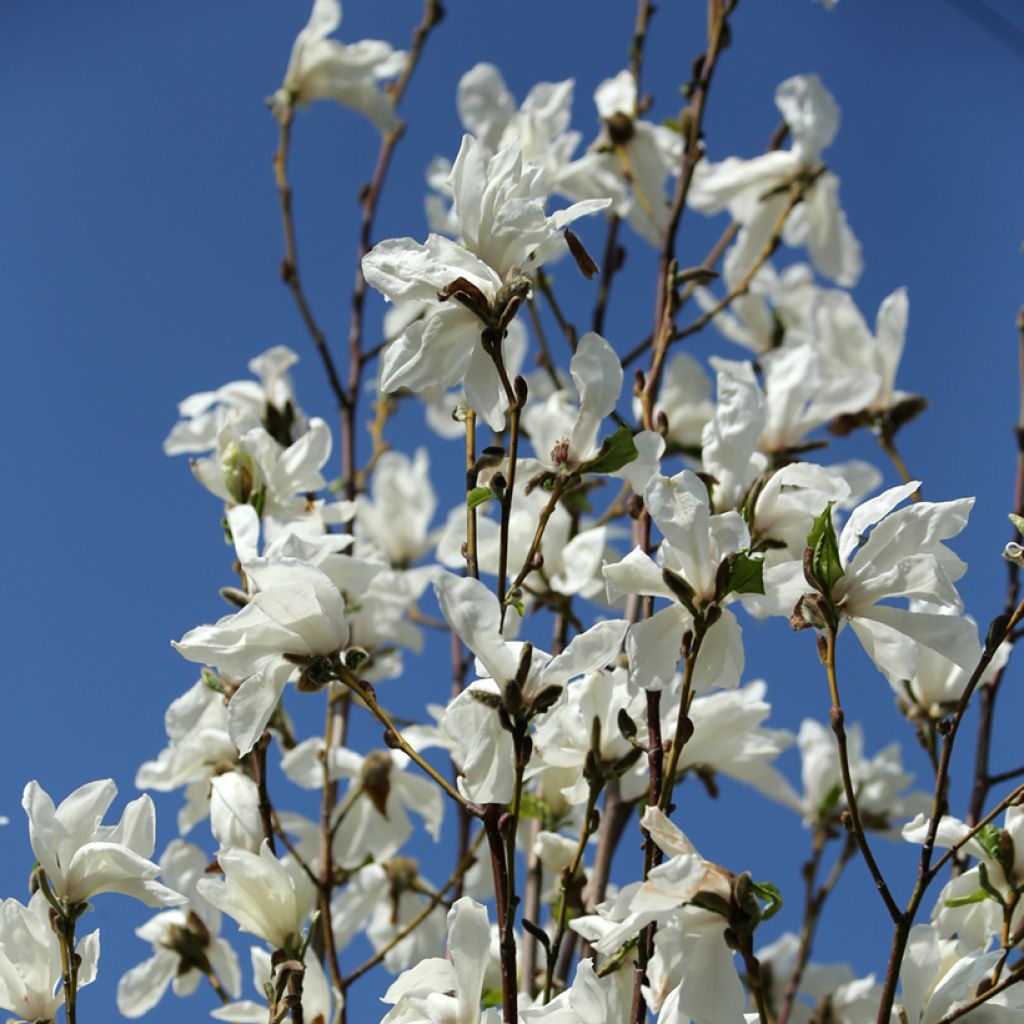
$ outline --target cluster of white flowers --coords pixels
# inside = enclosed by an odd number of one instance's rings
[[[7,899],[0,912],[0,1005],[27,1022],[50,1022],[97,973],[98,931],[76,940],[75,924],[95,895],[117,891],[163,909],[136,931],[153,952],[120,980],[117,1007],[128,1018],[147,1013],[169,988],[186,997],[207,980],[223,1001],[217,1020],[328,1023],[341,1019],[351,986],[378,965],[392,974],[382,1024],[641,1024],[710,1024],[1011,1022],[1023,1020],[1024,795],[1015,790],[980,825],[948,816],[949,752],[971,693],[999,682],[1016,618],[997,623],[984,645],[955,585],[967,569],[949,545],[965,527],[974,499],[924,501],[914,479],[883,489],[883,472],[864,461],[817,461],[832,437],[866,427],[900,468],[895,436],[924,406],[895,385],[909,317],[906,289],[895,288],[869,329],[849,292],[862,272],[862,252],[839,203],[839,178],[822,160],[839,127],[839,107],[816,74],[790,76],[775,92],[789,142],[753,158],[717,154],[700,121],[713,63],[736,4],[709,4],[711,47],[697,64],[681,119],[655,124],[633,66],[604,80],[594,94],[599,130],[588,148],[572,125],[573,81],[537,84],[518,107],[496,67],[479,63],[460,79],[456,104],[466,135],[428,169],[428,238],[385,239],[362,251],[363,280],[393,304],[377,350],[357,339],[359,367],[380,355],[372,453],[352,436],[365,380],[341,396],[347,455],[341,489],[326,480],[332,430],[300,409],[289,372],[298,356],[278,345],[250,362],[253,377],[185,398],[164,450],[191,456],[194,476],[212,495],[234,558],[224,618],[190,629],[173,645],[202,675],[166,712],[167,746],[137,772],[139,788],[183,792],[181,837],[209,819],[210,848],[176,837],[155,864],[155,820],[148,795],[129,803],[116,827],[100,824],[116,793],[112,781],[84,785],[57,807],[34,781],[23,796],[37,868],[28,906]],[[659,253],[664,299],[633,394],[623,394],[629,339],[571,329],[543,267],[570,252],[586,277],[600,271],[569,224],[629,226]],[[329,37],[342,18],[338,0],[316,0],[271,105],[287,145],[295,108],[328,97],[372,118],[388,157],[401,132],[389,79],[405,79],[438,15],[433,4],[408,56],[377,40],[345,45]],[[675,802],[685,778],[718,796],[723,777],[746,786],[771,814],[795,813],[813,838],[803,933],[764,936],[782,901],[775,885],[751,877],[752,853],[736,848],[727,867],[704,857],[679,825],[705,845],[701,821]],[[896,923],[886,982],[810,958],[830,884],[816,892],[816,870],[834,849],[834,878],[851,857],[864,857]],[[840,696],[846,624],[897,696],[899,708],[933,760],[935,795],[914,790],[897,743],[871,754],[861,724],[846,725]],[[815,634],[823,663],[819,706],[792,731],[769,725],[780,666],[748,670],[743,625],[775,615]],[[683,206],[707,215],[726,214],[728,249],[691,274],[670,259]],[[877,840],[902,838],[924,849],[911,910],[899,911],[870,851]],[[390,410],[415,392],[439,438],[409,454],[391,449]],[[739,348],[705,365],[673,344],[704,327]],[[242,999],[242,971],[222,914],[260,943],[251,950],[255,999]],[[427,707],[418,721],[391,714],[392,679],[414,679]],[[466,465],[466,492],[434,491],[431,452]],[[541,333],[547,300],[573,351],[562,370]],[[456,833],[452,877],[438,885],[431,844]],[[286,808],[285,783],[320,794],[319,817]],[[914,918],[939,867],[956,863],[925,924]],[[452,666],[422,656],[428,629],[447,635]],[[801,756],[800,792],[776,761],[792,745]],[[773,265],[781,242],[809,259]],[[313,701],[326,725],[301,735]],[[531,350],[542,368],[519,376]]]

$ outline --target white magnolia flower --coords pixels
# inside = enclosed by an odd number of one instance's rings
[[[442,949],[445,920],[444,908],[440,903],[401,941],[391,944],[399,932],[425,909],[430,887],[419,877],[416,862],[405,856],[387,862],[369,864],[355,872],[344,889],[333,899],[331,918],[334,930],[336,948],[343,949],[359,931],[364,930],[375,951],[386,950],[384,961],[386,969],[397,974]]]
[[[151,798],[147,794],[128,803],[117,826],[105,826],[100,823],[118,791],[112,779],[90,782],[75,790],[58,807],[34,779],[25,786],[22,803],[28,817],[31,847],[56,898],[72,906],[85,903],[91,896],[104,892],[119,892],[136,898],[150,906],[173,906],[185,902],[185,897],[156,881],[161,868],[150,860],[155,849],[155,814]]]
[[[680,775],[694,771],[712,783],[714,775],[722,774],[746,783],[775,799],[791,791],[789,785],[773,763],[780,753],[792,744],[793,736],[789,731],[764,728],[762,724],[771,712],[771,705],[765,700],[766,684],[761,680],[736,689],[699,695],[692,700],[688,714],[694,728],[679,760]],[[662,701],[663,735],[671,736],[678,718],[681,689],[676,680],[673,686],[670,699]],[[646,787],[646,764],[643,783]]]
[[[608,200],[588,200],[548,215],[545,211],[548,196],[541,167],[524,162],[518,144],[507,145],[492,157],[472,136],[465,136],[452,171],[455,213],[459,223],[460,244],[433,233],[422,246],[410,238],[381,241],[362,260],[366,280],[390,301],[415,300],[427,304],[427,311],[387,348],[383,358],[381,386],[387,393],[404,387],[417,392],[428,386],[464,384],[468,404],[495,430],[503,426],[506,397],[491,356],[482,345],[483,316],[504,327],[529,289],[529,272],[566,247],[561,231],[578,217],[604,209]],[[466,308],[459,295],[477,309]]]
[[[654,477],[644,492],[645,507],[665,539],[658,549],[656,563],[638,547],[619,562],[603,567],[610,601],[629,593],[668,598],[673,604],[629,628],[626,645],[633,682],[646,689],[661,689],[670,683],[676,672],[684,633],[694,625],[693,613],[680,598],[680,590],[689,592],[689,604],[699,612],[715,604],[721,612],[708,628],[694,666],[693,691],[703,692],[714,686],[732,688],[738,685],[743,666],[742,631],[733,613],[720,605],[732,595],[718,595],[719,569],[724,559],[749,547],[749,536],[742,518],[734,511],[711,515],[706,485],[692,472],[684,471],[673,478]]]
[[[205,488],[228,504],[257,504],[264,515],[298,519],[308,512],[308,496],[323,489],[327,484],[320,471],[329,457],[332,443],[329,429],[321,419],[310,420],[308,430],[287,446],[283,445],[249,412],[240,412],[221,422],[216,438],[216,450],[212,455],[194,460],[190,464],[194,476]]]
[[[534,753],[543,765],[571,769],[571,783],[562,786],[561,791],[566,800],[575,805],[587,801],[589,787],[583,773],[589,752],[593,749],[594,721],[599,722],[598,755],[602,763],[610,766],[629,756],[633,748],[622,735],[618,726],[618,715],[624,711],[635,721],[642,719],[645,705],[643,694],[629,679],[625,668],[599,669],[574,681],[566,687],[565,696],[539,724],[534,737]]]
[[[836,378],[844,374],[859,374],[865,377],[872,376],[878,381],[876,391],[856,410],[871,415],[885,413],[914,396],[895,388],[895,380],[904,347],[909,315],[909,302],[906,288],[897,288],[880,303],[873,334],[849,293],[834,289],[822,291],[812,305],[807,323],[796,332],[797,336],[807,338],[820,354],[824,371],[829,377]]]
[[[686,352],[679,351],[675,353],[665,366],[658,401],[655,407],[655,415],[664,414],[668,424],[667,440],[688,453],[700,448],[704,427],[715,413],[715,405],[711,398],[712,386],[710,378],[698,361]],[[634,404],[634,414],[639,418],[641,411],[640,399],[635,399]]]
[[[502,802],[511,799],[514,779],[511,735],[501,726],[497,708],[515,688],[515,705],[528,709],[539,698],[543,707],[549,707],[570,679],[597,671],[615,660],[628,624],[623,620],[603,621],[577,636],[562,653],[555,657],[522,644],[508,643],[501,634],[501,613],[496,597],[483,583],[470,577],[460,578],[446,572],[436,574],[434,586],[443,615],[467,647],[476,655],[479,678],[449,704],[442,725],[458,746],[463,772],[458,784],[471,799],[487,802]]]
[[[223,696],[200,679],[184,694],[174,700],[165,714],[165,727],[169,742],[155,760],[144,762],[137,772],[135,782],[137,788],[166,792],[186,787],[186,802],[178,814],[177,824],[180,834],[184,835],[207,814],[209,805],[209,781],[211,776],[223,767],[233,765],[237,757],[237,750],[228,733],[227,712]]]
[[[837,553],[843,573],[832,586],[831,600],[841,617],[840,625],[848,622],[879,669],[894,685],[916,674],[918,644],[935,651],[962,667],[972,670],[979,656],[976,625],[961,616],[941,614],[924,608],[941,605],[961,611],[963,605],[954,585],[967,567],[944,543],[964,529],[974,498],[935,503],[921,501],[900,509],[896,508],[920,486],[917,480],[891,489],[855,508],[838,537]],[[747,597],[747,605],[757,613],[790,614],[808,588],[801,561],[789,561],[766,569],[764,576],[766,597]],[[928,603],[904,608],[881,602],[895,599],[918,600]]]
[[[371,480],[369,496],[357,496],[357,528],[361,535],[382,551],[392,565],[403,566],[413,563],[433,545],[434,538],[429,529],[436,505],[436,498],[429,476],[429,457],[426,448],[418,448],[413,459],[400,452],[384,452],[376,462]]]
[[[246,413],[264,423],[275,427],[274,435],[284,446],[308,430],[308,421],[297,405],[289,369],[298,361],[298,356],[286,346],[275,346],[249,361],[248,368],[259,380],[233,381],[213,391],[196,393],[183,400],[177,408],[182,418],[173,428],[162,446],[167,455],[205,452],[215,447],[222,423],[241,413]]]
[[[316,897],[315,887],[302,869],[291,858],[281,861],[271,852],[268,842],[264,841],[258,854],[243,850],[225,850],[218,855],[218,862],[225,876],[223,881],[207,877],[199,880],[196,887],[198,894],[215,907],[235,920],[242,930],[258,936],[278,949],[295,950],[301,945],[303,931]]]
[[[579,398],[578,408],[574,410],[569,395],[564,391],[556,391],[543,403],[529,404],[523,418],[523,423],[537,455],[536,466],[527,462],[524,470],[529,473],[538,467],[554,472],[570,472],[598,454],[598,433],[605,418],[615,409],[623,381],[623,372],[620,360],[608,342],[595,332],[587,332],[580,340],[570,363],[570,370]]]
[[[276,559],[262,558],[242,565],[250,584],[260,588],[244,608],[212,625],[198,626],[173,645],[186,659],[209,665],[242,682],[232,696],[228,708],[228,729],[241,755],[248,752],[264,730],[289,676],[298,672],[297,663],[304,662],[303,673],[315,673],[318,664],[341,651],[350,641],[344,600],[333,582],[319,569],[296,559],[283,557]],[[315,678],[309,684],[316,688]]]
[[[889,744],[872,757],[865,756],[863,733],[859,722],[846,726],[849,765],[859,811],[865,827],[895,838],[894,823],[912,816],[929,803],[929,796],[922,791],[906,792],[914,777],[903,769],[899,743]],[[833,735],[830,729],[815,720],[804,719],[796,739],[801,758],[802,797],[789,790],[771,795],[801,813],[807,825],[817,827],[836,820],[847,804]]]
[[[159,862],[165,879],[189,899],[187,907],[160,912],[135,931],[138,937],[152,944],[153,955],[127,972],[120,980],[117,991],[117,1005],[121,1014],[130,1018],[142,1017],[161,1000],[168,986],[173,984],[174,994],[182,998],[194,992],[208,969],[212,969],[230,996],[238,997],[241,979],[237,957],[231,945],[219,936],[220,913],[199,895],[196,885],[206,872],[208,858],[199,848],[179,840],[173,840]]]
[[[807,320],[813,303],[819,291],[811,267],[804,263],[794,263],[778,273],[769,260],[758,270],[746,293],[735,298],[727,307],[714,315],[712,323],[726,339],[762,355],[788,342],[790,332]],[[744,257],[746,246],[741,230],[741,240],[729,249],[723,264],[724,291],[729,295],[738,287],[746,270],[737,260]],[[718,307],[719,300],[709,289],[701,286],[694,289],[694,298],[705,312]]]
[[[437,842],[443,820],[444,800],[440,789],[417,769],[408,772],[409,758],[401,751],[377,750],[364,756],[345,748],[331,747],[327,766],[329,780],[349,779],[349,788],[338,800],[338,812],[344,812],[344,821],[335,834],[333,853],[335,863],[348,868],[358,867],[371,855],[375,861],[384,861],[393,856],[413,834],[413,826],[407,812],[411,811],[422,819],[431,837]],[[304,788],[320,788],[323,784],[323,740],[314,736],[287,752],[282,760],[282,769],[291,781]]]
[[[216,775],[211,782],[210,805],[210,820],[211,830],[221,850],[234,848],[247,850],[254,853],[258,851],[265,837],[263,824],[259,806],[260,798],[257,784],[252,778],[239,772],[226,772]]]
[[[628,220],[639,234],[654,245],[659,245],[671,211],[671,198],[666,191],[666,181],[670,176],[678,174],[683,150],[683,139],[676,130],[637,117],[637,95],[635,78],[629,70],[625,70],[602,82],[595,91],[594,101],[605,131],[595,146],[604,156],[606,173],[619,175],[625,199],[617,203],[616,211]]]
[[[909,1024],[934,1024],[959,1007],[974,999],[980,982],[990,973],[1003,955],[1001,950],[970,949],[963,942],[953,939],[941,939],[933,925],[921,924],[911,929],[900,973],[902,1014]],[[1024,1007],[1019,987],[1014,987],[984,1003],[984,1008],[962,1016],[966,1022],[983,1021],[987,1024],[1013,1024],[1020,1020]]]
[[[268,101],[276,117],[283,121],[294,106],[304,107],[316,99],[329,98],[368,116],[383,133],[393,131],[399,124],[391,99],[381,88],[380,81],[397,76],[405,62],[405,54],[378,40],[365,40],[349,45],[327,38],[340,25],[342,13],[339,0],[315,0],[310,18],[295,40],[282,87]]]
[[[50,922],[50,905],[41,891],[36,891],[26,907],[13,898],[0,903],[0,1007],[16,1015],[17,1024],[34,1024],[56,1020],[59,1008],[64,1005],[64,991],[56,992],[63,978],[60,942]],[[77,979],[79,988],[92,983],[96,977],[100,948],[98,929],[79,939],[75,949],[76,955],[81,958]]]
[[[750,160],[730,158],[718,164],[698,165],[688,198],[691,205],[709,214],[727,206],[734,219],[744,225],[734,259],[737,272],[745,272],[768,242],[772,229],[788,202],[788,185],[800,175],[817,170],[823,150],[833,141],[839,125],[839,107],[816,75],[798,75],[784,81],[776,91],[775,102],[790,129],[791,147],[787,150],[776,150]],[[838,200],[839,178],[825,170],[808,186],[802,202],[790,213],[782,236],[788,245],[806,246],[816,270],[845,287],[852,287],[860,277],[863,266],[860,245],[849,227]]]
[[[574,82],[570,79],[556,83],[542,82],[533,86],[518,109],[498,69],[491,64],[479,63],[464,74],[458,84],[456,103],[462,126],[492,153],[516,141],[520,146],[525,160],[543,167],[546,182],[551,192],[571,200],[608,197],[621,201],[623,197],[622,181],[600,154],[591,151],[573,160],[581,139],[580,133],[570,130]],[[451,168],[446,160],[440,159],[433,162],[428,173],[428,182],[441,194],[428,197],[427,210],[432,229],[441,233],[458,233],[458,227],[442,197],[452,195],[448,179]]]
[[[404,973],[389,987],[382,1000],[394,1006],[383,1019],[382,1024],[499,1024],[501,1017],[497,1009],[491,1008],[481,1012],[480,1002],[490,958],[491,932],[485,907],[469,897],[462,897],[453,904],[448,916],[448,943],[449,959],[427,958]]]

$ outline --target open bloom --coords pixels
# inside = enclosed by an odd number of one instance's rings
[[[56,807],[47,793],[33,780],[25,787],[22,804],[28,816],[31,847],[55,896],[70,905],[84,904],[92,895],[104,892],[119,892],[136,898],[150,906],[173,906],[185,902],[185,897],[156,881],[161,868],[150,860],[155,848],[155,814],[151,798],[147,794],[129,803],[116,827],[101,825],[102,819],[118,791],[112,779],[90,782],[77,789]]]
[[[173,645],[188,660],[210,665],[243,682],[232,696],[228,709],[228,730],[241,755],[249,751],[266,726],[286,682],[303,658],[308,662],[304,673],[314,673],[319,660],[335,655],[348,644],[349,634],[344,601],[336,586],[320,569],[296,559],[283,557],[278,559],[258,559],[243,565],[250,582],[260,588],[242,610],[211,625],[198,626]]]
[[[118,984],[117,1003],[120,1013],[129,1018],[139,1017],[155,1007],[171,984],[177,997],[193,993],[208,969],[212,969],[228,993],[236,997],[240,989],[240,973],[236,955],[230,943],[219,937],[220,914],[197,893],[196,884],[204,875],[209,859],[198,847],[175,839],[166,849],[160,862],[164,877],[189,899],[187,907],[162,911],[135,931],[138,937],[152,944],[153,955],[124,974]]]
[[[198,894],[215,907],[233,918],[243,930],[262,938],[277,948],[293,951],[301,944],[302,931],[314,903],[316,894],[312,883],[298,865],[290,859],[279,861],[265,840],[257,854],[244,850],[227,850],[219,853],[218,862],[224,874],[224,881],[207,878],[200,879],[196,887]]]
[[[943,543],[963,530],[974,498],[935,503],[921,501],[900,509],[896,508],[920,486],[913,480],[861,504],[853,511],[838,537],[837,552],[842,573],[833,582],[830,599],[840,618],[840,626],[848,621],[876,666],[895,685],[916,675],[918,644],[969,670],[976,664],[980,653],[975,623],[959,615],[940,614],[935,605],[960,611],[963,605],[954,584],[966,571],[966,565]],[[801,598],[808,590],[801,561],[788,561],[765,570],[765,597],[748,598],[748,605],[756,612],[794,613],[793,624],[811,625],[809,605]],[[908,608],[881,603],[901,598],[913,602]]]
[[[469,897],[462,897],[453,904],[448,916],[448,943],[450,959],[428,958],[402,974],[389,988],[382,999],[393,1006],[381,1024],[498,1024],[502,1017],[494,1007],[481,1012],[480,1006],[485,976],[490,956],[491,934],[486,908]]]
[[[480,581],[440,571],[435,578],[435,591],[446,620],[476,656],[478,672],[481,676],[449,704],[442,725],[459,747],[463,771],[459,784],[471,799],[488,802],[502,802],[511,799],[514,783],[512,742],[510,734],[501,725],[497,708],[510,700],[520,709],[550,708],[570,679],[597,671],[615,660],[628,624],[622,620],[607,620],[578,635],[557,658],[526,645],[507,642],[501,634],[501,615],[496,596]]]
[[[42,892],[37,890],[26,907],[14,899],[4,900],[0,907],[0,1007],[16,1014],[18,1022],[47,1022],[56,1020],[58,1010],[64,1003],[64,991],[55,992],[63,977],[59,939],[50,923],[50,906]],[[95,981],[100,950],[99,931],[95,930],[77,942],[75,952],[81,960],[78,970],[78,988]]]
[[[327,38],[340,25],[342,13],[339,0],[315,0],[309,21],[295,40],[282,87],[270,98],[269,103],[276,117],[283,121],[293,106],[304,106],[316,99],[329,98],[368,116],[382,132],[393,131],[398,122],[391,99],[380,87],[381,80],[393,77],[402,70],[406,54],[379,40],[365,40],[349,45]]]
[[[669,598],[673,604],[630,628],[626,644],[632,680],[646,689],[661,689],[672,681],[680,656],[683,634],[693,626],[695,613],[716,604],[720,611],[708,627],[695,664],[693,686],[696,693],[716,686],[731,688],[738,685],[743,666],[742,631],[733,613],[719,605],[728,595],[719,593],[720,566],[726,558],[749,547],[749,535],[741,516],[734,511],[711,515],[706,485],[693,473],[687,470],[670,479],[659,475],[651,480],[644,493],[646,509],[666,540],[659,546],[656,563],[638,547],[619,562],[603,567],[610,601],[628,593]]]
[[[545,211],[547,191],[541,166],[524,162],[518,143],[507,145],[492,157],[476,138],[465,136],[450,176],[461,243],[431,233],[424,245],[408,237],[380,242],[364,257],[362,265],[366,280],[390,301],[413,300],[425,303],[424,315],[408,325],[384,354],[380,387],[388,393],[404,387],[417,392],[437,383],[450,388],[463,381],[467,402],[494,430],[503,427],[506,397],[492,359],[481,342],[482,331],[489,325],[501,334],[530,289],[529,272],[566,248],[561,231],[576,218],[606,208],[609,200],[587,200],[549,215]]]
[[[737,243],[734,267],[746,271],[765,247],[786,204],[788,187],[801,175],[813,172],[817,175],[806,188],[802,202],[789,214],[782,237],[790,245],[805,245],[817,270],[846,288],[855,285],[862,271],[861,249],[846,220],[838,200],[839,180],[831,171],[818,172],[821,153],[833,141],[839,126],[839,107],[816,75],[797,75],[781,83],[774,99],[790,130],[792,144],[789,150],[776,150],[749,160],[730,158],[714,165],[699,165],[689,195],[689,204],[709,214],[725,207],[744,228]]]

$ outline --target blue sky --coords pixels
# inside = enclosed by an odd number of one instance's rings
[[[216,501],[194,483],[183,460],[166,460],[159,449],[182,396],[244,376],[247,359],[273,344],[288,344],[303,356],[297,382],[304,408],[331,418],[327,388],[277,268],[282,251],[271,163],[277,128],[261,101],[280,84],[292,40],[309,13],[305,3],[6,3],[0,15],[0,68],[6,156],[0,167],[0,317],[8,381],[3,409],[8,446],[3,631],[8,655],[4,775],[0,780],[0,811],[13,818],[0,853],[2,893],[22,897],[31,859],[19,803],[25,780],[35,777],[58,798],[86,780],[112,775],[128,799],[137,765],[163,746],[162,711],[195,677],[167,642],[223,611],[216,592],[230,573]],[[929,396],[932,408],[900,438],[906,460],[933,499],[976,494],[979,503],[957,548],[972,567],[962,586],[969,610],[984,623],[1001,607],[1006,573],[999,558],[1012,496],[1017,388],[1016,311],[1021,302],[1024,140],[1019,130],[1024,61],[948,2],[843,0],[833,13],[808,0],[740,4],[709,104],[706,135],[712,157],[756,154],[778,122],[771,92],[789,74],[817,70],[842,106],[843,126],[826,159],[842,179],[843,206],[864,247],[867,268],[855,295],[870,323],[881,299],[898,285],[908,285],[912,316],[899,386]],[[625,66],[634,13],[632,3],[556,4],[525,0],[512,6],[450,0],[448,17],[431,40],[403,108],[410,125],[388,182],[376,237],[425,236],[423,170],[432,155],[454,156],[461,135],[452,99],[459,76],[480,59],[497,63],[518,98],[536,81],[576,78],[575,124],[589,140],[596,130],[592,88]],[[370,176],[377,141],[371,124],[349,112],[323,105],[297,117],[292,166],[303,273],[311,299],[331,343],[342,339],[354,261],[358,187]],[[796,904],[806,839],[795,820],[761,834],[760,808],[735,788],[716,806],[687,785],[681,819],[703,853],[777,882]],[[779,622],[747,629],[753,649],[779,653],[749,674],[768,677],[778,724],[795,728],[805,713],[825,718],[827,700],[808,636],[792,637]],[[676,89],[701,46],[701,4],[664,5],[653,22],[644,77],[659,118],[677,113]],[[881,910],[860,898],[865,878],[856,867],[836,898],[845,934],[821,945],[823,957],[852,957],[859,970],[877,969],[886,930]],[[848,716],[871,721],[869,748],[914,740],[892,710],[889,692],[846,638]],[[616,286],[606,334],[622,352],[649,331],[652,260],[631,236],[629,266]],[[420,12],[413,0],[348,4],[341,38],[381,37],[403,47]],[[107,927],[99,983],[82,998],[86,1016],[110,1013],[115,979],[146,953],[142,944]],[[690,213],[681,240],[682,260],[697,262],[717,229]],[[1023,703],[1013,672],[999,731],[1008,759]],[[144,911],[106,897],[91,916],[101,926],[143,920]],[[421,443],[420,419],[399,419],[394,445]],[[910,861],[896,849],[883,851],[885,865],[902,865],[900,893],[909,890]],[[178,803],[174,797],[157,801],[163,843]],[[181,1008],[166,1001],[149,1019],[178,1020]],[[838,449],[847,455],[872,453],[862,438]],[[596,250],[602,236],[595,223],[580,230]],[[448,687],[442,662],[434,700]],[[990,5],[1013,17],[1012,0]],[[716,341],[695,351],[729,351]],[[370,982],[353,999],[371,1001]]]

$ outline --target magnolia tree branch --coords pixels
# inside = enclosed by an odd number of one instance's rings
[[[781,1005],[775,1019],[775,1024],[786,1024],[790,1016],[812,951],[814,939],[826,901],[838,882],[843,870],[857,849],[856,841],[851,835],[847,836],[840,853],[828,877],[821,885],[817,886],[817,875],[828,838],[826,828],[819,828],[814,835],[811,858],[802,866],[805,883],[805,900],[798,947],[792,971],[788,980]]]
[[[901,920],[900,910],[893,897],[872,852],[861,820],[856,790],[851,774],[844,721],[845,715],[841,703],[836,672],[835,649],[837,629],[831,624],[825,634],[826,645],[824,658],[831,700],[830,717],[832,730],[835,736],[844,791],[850,818],[850,829],[880,895],[893,922]]]

